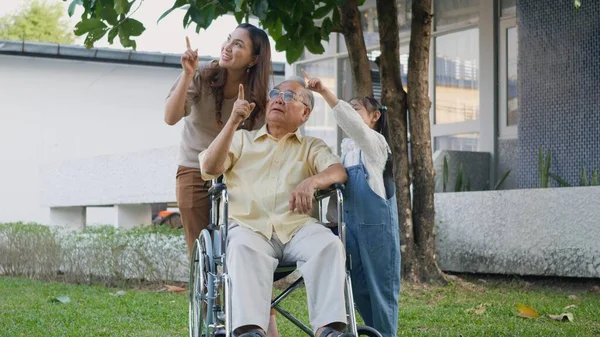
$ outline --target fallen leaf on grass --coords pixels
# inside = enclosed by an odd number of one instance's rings
[[[58,297],[54,297],[50,298],[50,302],[56,303],[60,303],[65,304],[70,302],[70,298],[67,296],[56,296]]]
[[[168,292],[182,292],[186,291],[186,289],[181,287],[168,285],[165,285],[166,288]]]
[[[573,322],[574,318],[572,313],[563,313],[559,315],[548,315],[548,317],[554,320],[561,321],[566,321]]]
[[[575,295],[570,295],[567,297],[571,300],[579,300],[579,297]]]
[[[573,309],[577,307],[577,306],[573,304],[573,305],[566,306],[564,309],[565,310]]]
[[[474,308],[467,309],[466,312],[469,313],[473,313],[478,315],[482,315],[487,309],[487,308],[491,306],[491,305],[487,303],[484,303],[479,305]]]
[[[535,310],[531,307],[526,305],[518,303],[514,305],[519,309],[519,317],[528,318],[536,318],[540,317],[536,310]]]
[[[115,293],[108,293],[112,296],[122,296],[126,295],[126,292],[121,290],[122,291],[119,291]]]

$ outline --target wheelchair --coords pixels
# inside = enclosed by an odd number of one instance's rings
[[[231,324],[232,320],[231,299],[231,280],[227,272],[226,255],[226,247],[228,228],[228,194],[226,184],[215,178],[209,190],[211,205],[209,226],[203,230],[194,244],[190,265],[189,288],[189,337],[227,337],[234,336]],[[357,326],[356,321],[350,275],[351,257],[346,253],[346,273],[345,292],[347,311],[347,324],[346,331],[358,336],[381,337],[380,333],[371,327],[363,326]],[[323,201],[328,198],[337,197],[338,219],[338,227],[331,230],[342,240],[345,248],[345,224],[343,220],[343,184],[336,184],[327,190],[315,192],[315,199],[318,203],[319,218],[322,222]],[[309,336],[314,337],[314,333],[309,326],[302,322],[281,306],[282,301],[294,291],[304,285],[301,277],[272,300],[271,307]],[[287,276],[296,270],[296,264],[285,265],[280,263],[274,274],[274,282]]]

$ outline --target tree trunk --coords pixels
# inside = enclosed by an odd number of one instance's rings
[[[444,275],[436,264],[435,236],[434,187],[434,177],[429,114],[431,103],[428,94],[428,80],[429,56],[432,22],[432,0],[412,0],[412,18],[409,60],[408,83],[408,100],[411,140],[412,169],[414,174],[413,189],[413,223],[415,231],[415,242],[420,271],[420,281],[425,282],[445,281]]]
[[[363,34],[361,22],[361,17],[358,8],[357,0],[345,0],[343,5],[338,6],[342,30],[349,55],[349,59],[353,78],[354,78],[356,94],[360,96],[373,96],[372,78],[371,74],[369,61],[367,57],[366,47]]]
[[[390,137],[389,141],[393,156],[394,175],[396,184],[396,192],[401,240],[402,263],[401,274],[404,279],[418,282],[418,263],[415,249],[409,186],[410,186],[407,130],[407,97],[402,85],[399,54],[399,30],[396,1],[388,0],[377,0],[377,8],[381,51],[380,60],[380,73],[382,93],[382,104],[388,107]]]

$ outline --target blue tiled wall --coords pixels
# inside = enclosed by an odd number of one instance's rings
[[[600,168],[600,1],[583,1],[583,6],[577,14],[573,8],[573,1],[567,0],[556,1],[520,0],[517,4],[517,15],[519,46],[518,71],[520,120],[519,125],[519,188],[530,188],[538,186],[538,150],[541,145],[552,152],[551,171],[574,185],[579,185],[579,171],[583,166]]]

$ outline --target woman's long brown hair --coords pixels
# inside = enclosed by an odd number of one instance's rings
[[[260,115],[265,113],[267,101],[267,93],[269,86],[269,80],[272,76],[271,63],[271,52],[270,43],[267,34],[261,29],[247,23],[242,23],[236,27],[244,29],[249,33],[250,39],[252,41],[253,55],[258,57],[258,62],[249,69],[245,86],[246,92],[250,94],[245,97],[248,102],[254,102],[256,106],[247,120],[240,126],[245,129],[252,130]],[[214,60],[211,66],[204,68],[203,72],[200,74],[202,82],[210,86],[216,103],[216,119],[219,127],[223,127],[222,114],[222,108],[224,97],[224,88],[227,78],[227,73],[226,69],[219,67],[217,62]]]

